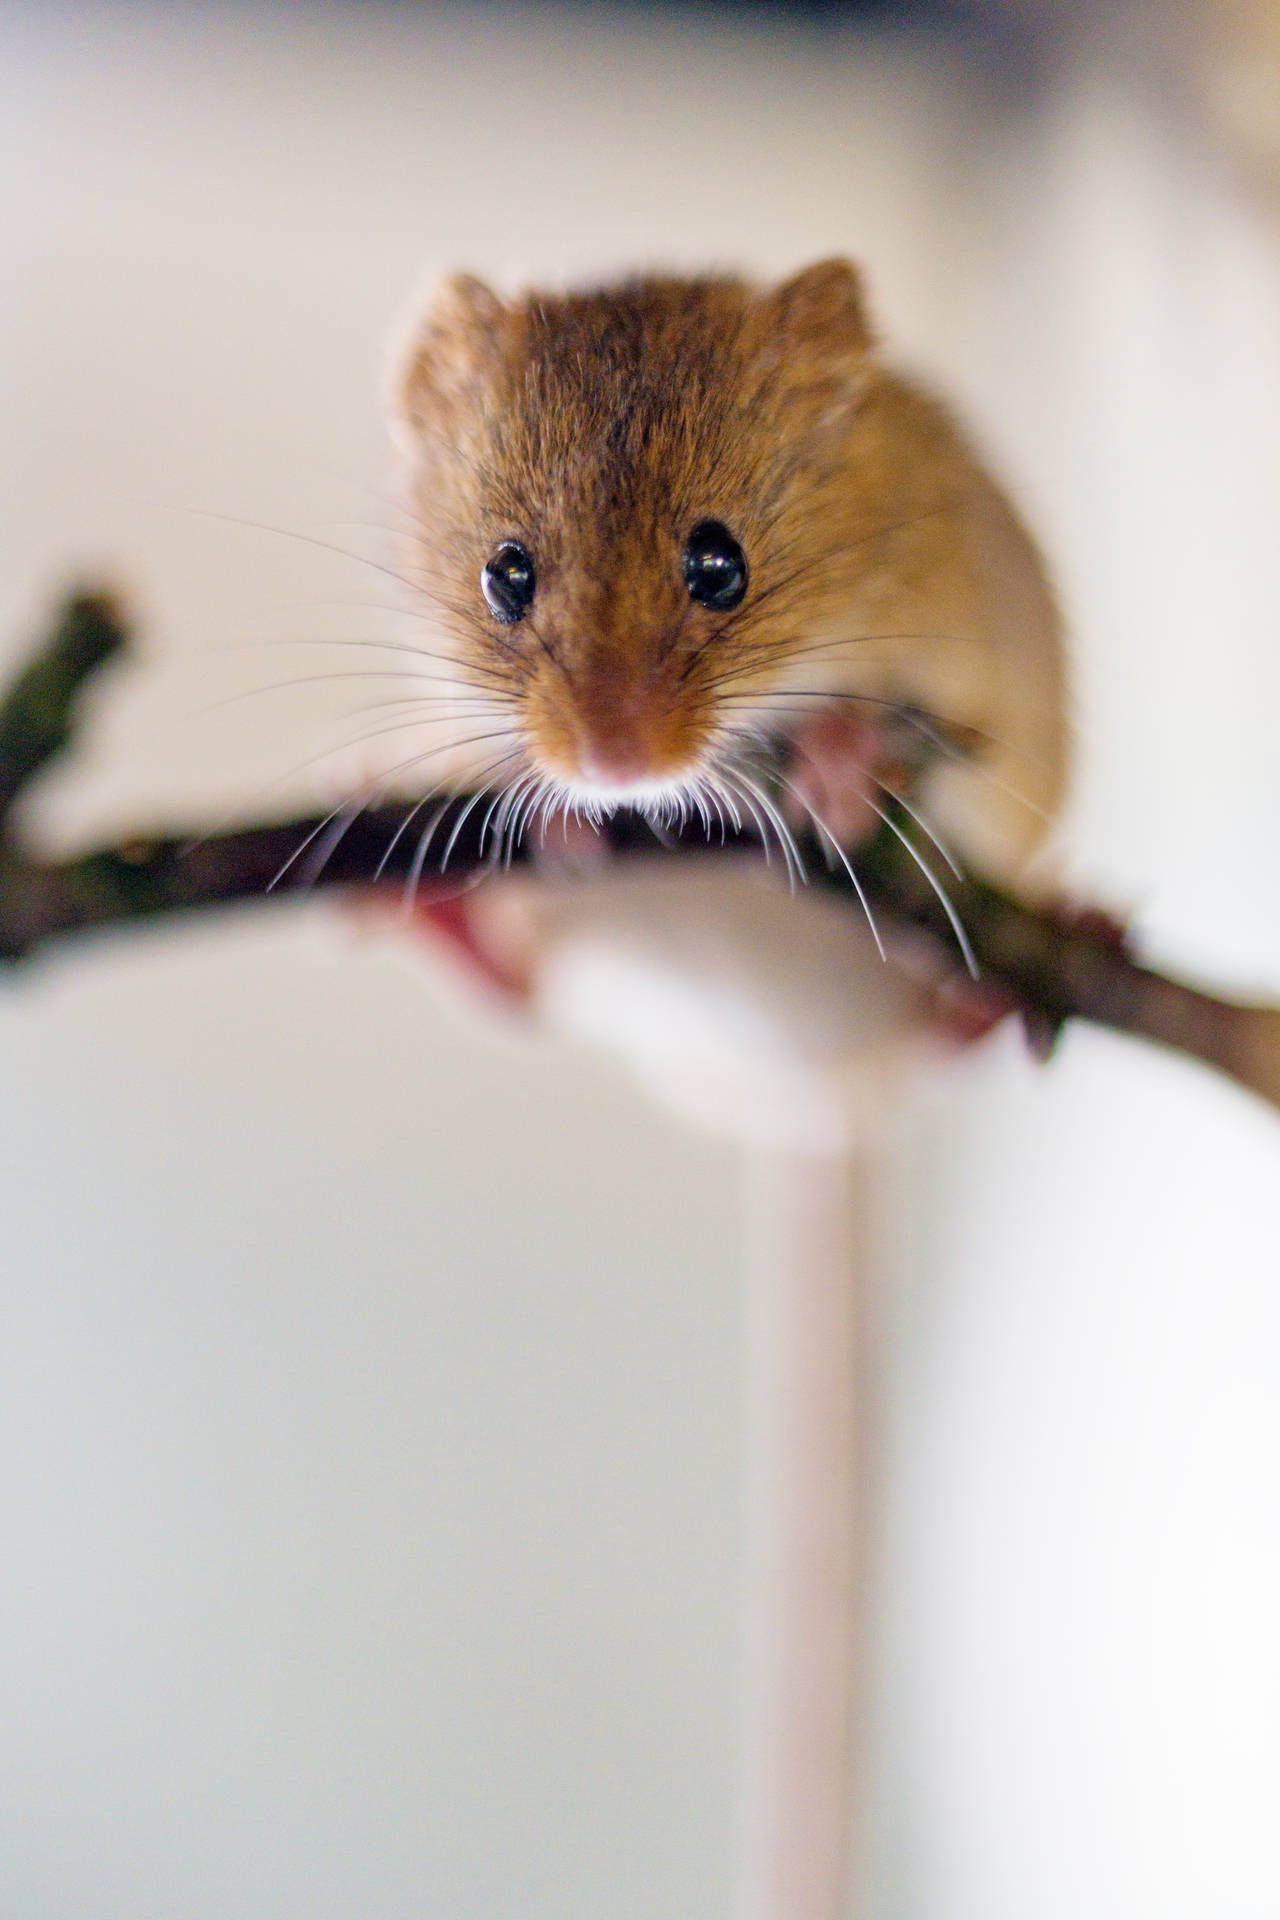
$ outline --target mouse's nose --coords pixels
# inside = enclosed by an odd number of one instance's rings
[[[597,786],[616,789],[650,780],[657,771],[661,754],[655,736],[655,720],[648,703],[619,690],[593,704],[595,709],[580,712],[576,732],[576,757],[581,778]]]
[[[644,781],[652,774],[651,759],[641,744],[624,738],[585,742],[577,755],[582,778],[601,787],[616,788]]]
[[[586,796],[622,803],[668,791],[685,779],[697,759],[700,741],[684,707],[647,673],[642,677],[611,659],[572,663],[568,699],[563,674],[546,674],[535,684],[527,712],[530,740],[542,768]]]

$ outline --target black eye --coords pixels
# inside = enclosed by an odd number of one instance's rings
[[[514,624],[524,616],[534,597],[536,578],[532,559],[522,545],[514,541],[506,541],[500,545],[481,571],[482,591],[493,617],[504,625]]]
[[[683,577],[691,598],[700,605],[713,610],[726,611],[738,605],[744,597],[748,579],[748,566],[742,549],[722,523],[704,519],[693,528],[685,544],[682,562]]]

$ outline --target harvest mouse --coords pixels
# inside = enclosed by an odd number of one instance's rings
[[[494,840],[628,804],[661,819],[697,815],[754,822],[782,855],[797,824],[852,852],[894,795],[907,805],[920,851],[939,866],[934,844],[1005,880],[1016,880],[1060,801],[1067,752],[1060,621],[1032,540],[944,407],[880,361],[855,266],[833,258],[769,288],[731,277],[642,277],[594,290],[504,298],[470,275],[446,280],[418,322],[399,367],[393,407],[406,518],[401,565],[432,631],[423,690],[424,786],[483,788]],[[683,875],[665,875],[651,915],[635,880],[613,882],[631,952],[647,927],[663,952],[690,940],[723,1005],[734,1000],[719,906],[707,926]],[[864,929],[841,928],[840,942],[852,941],[825,1026],[807,977],[802,1007],[818,1054],[863,1040],[848,968],[864,981],[874,1027],[920,1017],[900,983],[875,977]],[[471,946],[517,974],[586,910],[553,890],[534,931],[476,893]],[[758,964],[764,926],[779,926],[784,970],[799,963],[805,919],[776,899],[750,907],[741,948]],[[782,743],[788,764],[776,786],[761,757]]]
[[[753,820],[783,866],[795,828],[807,826],[856,873],[859,841],[901,806],[922,861],[954,850],[1004,880],[1016,880],[1058,803],[1066,753],[1059,621],[1033,543],[942,407],[881,365],[854,267],[835,259],[763,291],[734,278],[644,278],[588,292],[503,299],[472,277],[448,281],[414,332],[395,396],[407,514],[400,570],[415,587],[436,661],[424,663],[424,786],[462,784],[479,793],[496,849],[522,831],[563,845],[562,821],[629,804],[654,819]],[[850,1910],[858,1713],[860,1521],[856,1518],[862,1361],[855,1306],[859,1257],[873,1247],[874,1131],[893,1110],[903,1056],[938,1024],[937,990],[908,967],[884,963],[873,931],[835,903],[766,882],[759,861],[659,859],[508,874],[427,912],[493,980],[529,993],[556,1022],[624,1052],[660,1097],[767,1150],[751,1158],[750,1471],[748,1735],[744,1743],[743,1908],[755,1920],[808,1920]]]

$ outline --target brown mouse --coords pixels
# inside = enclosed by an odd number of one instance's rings
[[[809,810],[847,845],[873,820],[877,790],[910,793],[922,823],[986,870],[1012,877],[1040,839],[1061,795],[1067,749],[1062,654],[1057,612],[1034,544],[943,406],[881,363],[868,323],[857,269],[831,259],[764,290],[735,277],[641,277],[593,290],[504,299],[470,275],[447,280],[428,307],[401,362],[394,403],[407,512],[402,563],[432,618],[459,719],[443,717],[430,779],[483,784],[495,795],[495,829],[513,832],[568,806],[593,814],[617,804],[753,818],[777,832],[760,764],[761,741],[786,737],[798,758],[787,811]]]

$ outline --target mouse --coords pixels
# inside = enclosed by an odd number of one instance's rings
[[[787,870],[803,827],[856,868],[856,846],[894,808],[932,872],[954,857],[1005,883],[1022,883],[1061,806],[1069,753],[1061,615],[1035,541],[949,408],[881,355],[857,265],[834,257],[770,285],[732,274],[644,274],[578,290],[504,295],[471,273],[446,278],[415,318],[396,357],[390,401],[402,519],[397,563],[424,628],[423,751],[410,762],[411,782],[481,795],[495,844],[536,832],[552,847],[621,806],[643,810],[656,825],[695,818],[753,824]],[[464,915],[470,958],[488,955],[495,976],[527,981],[564,931],[482,898]],[[867,964],[865,928],[852,964],[868,1004],[892,1003],[880,1025],[920,1024],[921,1007]],[[666,895],[699,883],[666,875],[655,925],[660,945],[687,935],[690,912]],[[610,880],[633,946],[647,919],[633,880]],[[713,997],[727,994],[724,946],[711,939],[705,969]],[[754,966],[762,946],[760,915],[796,909],[753,902],[746,942]],[[820,1024],[810,1043],[821,1056],[833,1043]],[[779,959],[797,955],[789,918]]]
[[[887,1157],[917,1056],[986,1031],[1008,1008],[978,980],[949,998],[947,983],[821,888],[791,888],[803,831],[857,873],[859,847],[889,817],[933,871],[952,857],[1022,886],[1062,800],[1068,748],[1062,627],[1032,536],[948,409],[880,356],[857,267],[832,258],[771,286],[730,275],[646,275],[579,291],[503,296],[472,275],[448,279],[412,326],[392,391],[403,518],[398,559],[423,636],[422,747],[413,782],[470,790],[492,832],[495,872],[460,898],[423,898],[420,917],[478,979],[562,1032],[621,1056],[665,1109],[743,1145],[749,1419],[741,1885],[752,1915],[846,1912],[858,1865],[863,1553],[859,1454],[870,1380],[858,1303],[882,1249],[880,1209],[896,1185]],[[620,807],[639,809],[656,828],[693,819],[754,825],[773,865],[753,854],[613,861],[592,855],[598,822]],[[521,836],[536,843],[532,870],[503,872],[502,849]],[[429,797],[411,803],[431,846]]]

